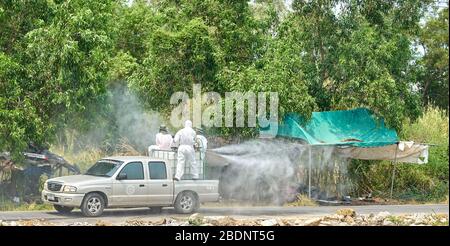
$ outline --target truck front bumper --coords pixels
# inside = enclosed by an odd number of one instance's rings
[[[71,207],[80,207],[83,199],[84,198],[84,194],[63,193],[57,192],[52,192],[44,190],[42,192],[42,200],[46,203],[64,206]]]

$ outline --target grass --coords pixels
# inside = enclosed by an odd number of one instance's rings
[[[405,121],[402,126],[399,138],[402,140],[414,141],[417,143],[427,143],[432,144],[429,148],[429,156],[428,163],[423,165],[406,163],[397,163],[396,170],[393,197],[397,200],[409,203],[437,203],[448,202],[449,186],[449,157],[448,153],[449,139],[449,118],[446,111],[432,107],[427,107],[422,116],[414,121]],[[390,198],[390,189],[393,166],[391,162],[387,161],[372,161],[352,160],[349,169],[349,173],[356,184],[354,188],[355,195],[371,193],[376,197],[385,198]]]
[[[301,206],[318,206],[318,205],[315,201],[311,199],[306,195],[300,194],[299,196],[298,194],[296,201],[286,204],[286,206],[294,207]]]
[[[105,157],[105,154],[101,149],[93,147],[87,148],[83,151],[80,151],[76,152],[65,149],[63,147],[59,146],[52,146],[51,151],[59,155],[64,157],[68,162],[72,164],[76,164],[80,169],[82,173],[83,173],[97,161],[102,158]]]
[[[404,218],[403,217],[390,215],[390,216],[387,217],[387,221],[388,220],[396,225],[400,226],[403,225],[407,225],[407,223],[406,223]]]
[[[43,204],[31,203],[29,204],[25,203],[18,204],[11,202],[7,201],[3,201],[1,202],[0,203],[0,211],[27,211],[46,210],[53,210],[53,206],[49,204]]]
[[[448,216],[441,214],[437,214],[435,216],[436,218],[436,222],[435,222],[431,225],[436,226],[449,226],[449,221],[450,220],[446,219],[445,222],[441,222],[441,218],[442,219],[449,217]]]
[[[94,164],[98,160],[107,156],[116,156],[114,155],[130,156],[143,155],[133,147],[126,138],[120,138],[114,149],[111,153],[106,152],[102,146],[81,144],[74,140],[77,134],[73,131],[66,131],[66,144],[58,143],[51,146],[50,151],[64,157],[69,163],[77,165],[83,173]]]
[[[204,223],[203,221],[203,217],[199,215],[196,216],[192,215],[188,218],[188,223],[191,225],[195,226],[199,226],[203,224]]]

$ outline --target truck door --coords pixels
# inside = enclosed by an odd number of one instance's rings
[[[150,192],[149,199],[150,199],[149,203],[152,205],[171,205],[173,198],[173,181],[168,175],[168,171],[165,162],[161,161],[148,161],[149,178],[148,182],[149,186],[149,194]]]
[[[149,188],[144,177],[144,170],[142,162],[130,162],[125,165],[120,171],[113,182],[113,192],[112,200],[115,205],[122,206],[128,206],[145,205],[147,204]]]

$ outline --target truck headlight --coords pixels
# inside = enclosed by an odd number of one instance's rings
[[[66,185],[63,187],[63,192],[76,192],[77,190],[78,189],[74,186]]]

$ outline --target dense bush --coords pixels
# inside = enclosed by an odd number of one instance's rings
[[[419,143],[425,143],[432,144],[429,148],[429,162],[423,165],[403,163],[398,163],[396,167],[394,190],[393,197],[401,199],[411,199],[421,201],[438,201],[443,200],[448,196],[449,188],[449,157],[448,153],[449,141],[449,119],[447,113],[443,110],[432,107],[428,107],[420,118],[414,122],[407,121],[403,125],[403,130],[401,134],[401,140],[412,140]],[[389,162],[363,161],[358,161],[354,160],[351,164],[350,169],[350,173],[355,181],[355,193],[358,195],[366,194],[372,192],[376,195],[389,198],[393,164]]]

